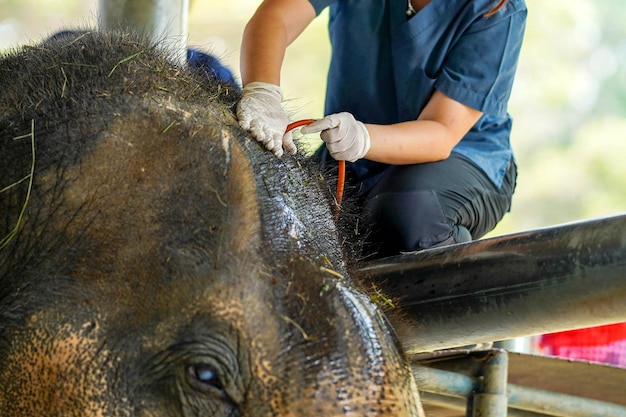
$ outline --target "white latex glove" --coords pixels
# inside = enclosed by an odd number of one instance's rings
[[[347,112],[342,112],[329,115],[311,124],[301,128],[301,133],[305,134],[321,132],[320,137],[326,144],[328,150],[332,157],[337,160],[345,160],[353,162],[364,157],[370,149],[370,138],[369,133],[363,123],[355,119],[353,115]]]
[[[282,106],[282,91],[280,87],[275,85],[261,82],[253,82],[248,84],[243,88],[242,97],[237,107],[237,116],[241,127],[249,132],[269,150],[279,157],[283,155],[283,147],[290,153],[295,154],[297,149],[293,142],[292,132],[285,132],[289,120]]]

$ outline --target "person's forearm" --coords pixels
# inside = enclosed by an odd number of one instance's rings
[[[452,148],[462,139],[456,137],[443,125],[435,121],[426,120],[413,121],[389,125],[383,125],[365,124],[370,135],[371,145],[365,158],[369,160],[396,165],[432,162],[446,159],[450,155]]]
[[[370,148],[365,158],[374,161],[398,165],[419,163],[434,162],[446,159],[456,145],[479,119],[482,113],[448,97],[436,89],[431,98],[417,120],[388,125],[376,125],[366,124],[370,137]]]

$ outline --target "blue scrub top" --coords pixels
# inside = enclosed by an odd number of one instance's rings
[[[413,17],[406,19],[406,0],[309,0],[318,14],[330,6],[329,30],[332,47],[325,110],[326,114],[347,111],[365,123],[390,124],[416,119],[424,107],[435,89],[466,105],[483,112],[483,116],[453,150],[469,158],[484,171],[496,186],[500,186],[513,155],[509,140],[512,121],[507,109],[524,32],[527,12],[524,0],[509,0],[504,8],[488,19],[483,16],[498,3],[494,0],[433,0]],[[361,173],[366,177],[369,170],[380,171],[380,164],[360,159],[356,164],[361,166]]]

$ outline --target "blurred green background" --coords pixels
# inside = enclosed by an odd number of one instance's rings
[[[519,166],[518,185],[511,211],[489,236],[499,235],[624,212],[626,208],[626,27],[626,11],[621,0],[527,0],[529,11],[527,34],[509,110],[515,121],[512,139]],[[36,41],[63,28],[96,26],[97,0],[0,0],[0,50]],[[289,48],[282,74],[282,84],[290,111],[294,113],[294,118],[322,117],[325,80],[329,57],[325,13]],[[245,24],[261,0],[194,0],[190,9],[189,44],[216,54],[238,74],[240,38]]]

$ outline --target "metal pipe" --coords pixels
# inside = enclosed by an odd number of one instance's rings
[[[420,398],[428,415],[429,406],[434,406],[448,410],[453,410],[465,413],[467,409],[467,400],[459,398],[428,392],[420,392]],[[509,408],[508,411],[507,417],[545,417],[545,414],[539,414],[531,412]]]
[[[626,407],[610,403],[547,391],[510,384],[509,395],[509,405],[518,409],[556,417],[626,417]]]
[[[508,408],[512,409],[545,416],[562,417],[626,417],[626,407],[601,401],[541,390],[512,384],[508,384],[507,390]],[[413,364],[412,368],[419,390],[439,396],[454,397],[450,402],[453,409],[458,409],[459,403],[454,398],[470,398],[480,383],[478,378],[439,369]],[[437,404],[442,407],[447,403],[446,399],[440,398]],[[425,394],[423,398],[430,398]]]
[[[507,391],[508,369],[508,355],[506,351],[494,349],[486,353],[482,360],[477,389],[472,398],[472,417],[507,417]]]
[[[162,45],[171,52],[172,59],[182,65],[186,61],[189,0],[99,0],[99,24],[101,29],[108,30],[132,30],[147,34],[155,43]]]
[[[449,371],[441,370],[435,368],[413,364],[412,371],[420,391],[442,394],[459,398],[467,398],[471,397],[476,389],[477,382],[475,377],[471,377],[458,373]]]
[[[626,321],[626,215],[612,217],[563,225],[387,258],[369,264],[361,268],[366,280],[372,283],[396,304],[397,315],[392,311],[389,317],[405,349],[411,354],[465,345]]]

